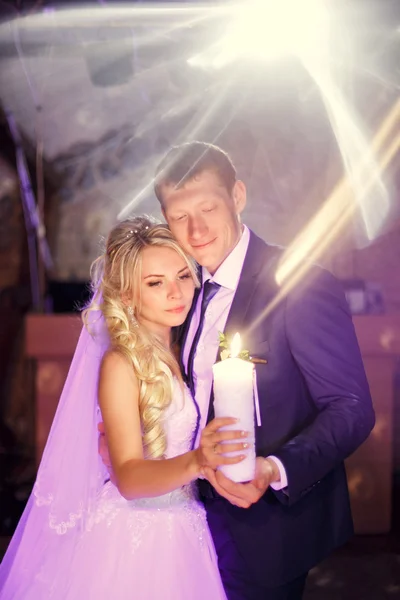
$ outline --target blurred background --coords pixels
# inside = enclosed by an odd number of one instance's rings
[[[304,256],[327,267],[342,281],[352,313],[377,413],[377,423],[368,441],[346,462],[357,537],[311,573],[306,598],[327,600],[400,598],[400,68],[400,0],[299,0],[228,2],[60,2],[56,0],[0,1],[0,555],[5,549],[28,498],[80,329],[78,310],[88,297],[89,265],[101,251],[103,238],[116,221],[130,214],[146,213],[161,217],[151,185],[156,163],[171,145],[194,139],[215,143],[228,151],[249,191],[244,221],[266,241],[289,249],[279,275],[283,282],[295,274],[297,262]]]

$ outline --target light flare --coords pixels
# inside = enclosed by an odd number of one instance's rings
[[[231,5],[230,13],[225,35],[220,40],[203,51],[191,57],[188,61],[190,65],[202,67],[219,69],[243,57],[254,60],[272,60],[287,54],[294,54],[299,56],[320,53],[329,35],[329,21],[327,9],[323,0],[281,0],[277,2],[273,0],[253,0],[237,5]]]
[[[352,217],[358,205],[355,200],[353,187],[346,174],[336,186],[321,209],[287,249],[284,254],[274,277],[280,289],[265,309],[252,323],[247,333],[256,329],[263,319],[267,317],[305,277],[313,264],[317,262],[327,249],[337,241]],[[400,150],[400,132],[397,128],[393,134],[393,125],[399,123],[400,113],[400,99],[392,107],[373,139],[372,146],[377,155],[377,161],[380,173],[383,173]],[[366,193],[370,187],[376,183],[374,173],[370,173],[366,166],[366,162],[361,160],[358,165],[360,182],[364,174],[362,193]]]
[[[356,193],[362,198],[372,189],[380,185],[382,174],[391,161],[396,155],[400,147],[400,134],[398,130],[392,138],[393,131],[400,118],[400,100],[398,100],[390,110],[375,136],[370,148],[366,148],[365,153],[361,155],[358,161],[353,167],[353,175],[351,179],[348,172],[334,189],[320,210],[287,249],[279,266],[276,273],[276,282],[281,286],[284,282],[291,281],[295,275],[298,282],[298,275],[302,270],[304,261],[317,262],[330,245],[337,240],[360,204],[357,200]],[[377,164],[371,170],[370,156],[373,151],[377,156]],[[356,191],[354,187],[354,180],[358,182]],[[294,287],[292,282],[289,287]]]

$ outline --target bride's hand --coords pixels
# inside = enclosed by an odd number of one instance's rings
[[[237,430],[221,430],[222,427],[233,425],[237,422],[235,418],[215,418],[202,430],[199,446],[196,451],[196,456],[200,469],[207,466],[215,469],[221,465],[236,464],[244,460],[247,454],[242,454],[235,456],[224,456],[224,454],[231,452],[241,452],[246,451],[249,447],[249,443],[240,441],[242,439],[248,437],[249,432]]]

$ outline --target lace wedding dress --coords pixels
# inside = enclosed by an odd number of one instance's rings
[[[31,568],[17,560],[12,567],[4,587],[0,586],[0,600],[205,600],[226,600],[219,574],[214,546],[208,529],[204,507],[197,499],[195,483],[159,497],[126,501],[111,482],[107,482],[102,488],[79,536],[70,537],[68,532],[53,532],[57,539],[48,552],[40,545],[43,556],[35,558],[38,569],[33,575]],[[167,459],[189,451],[196,422],[196,411],[189,392],[182,393],[180,386],[176,384],[172,403],[165,414],[165,427],[167,435]]]

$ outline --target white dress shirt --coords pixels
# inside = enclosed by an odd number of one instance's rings
[[[243,226],[242,235],[237,244],[212,277],[205,267],[202,268],[202,278],[203,284],[208,280],[220,284],[220,288],[207,307],[203,327],[195,353],[193,365],[193,374],[196,399],[201,415],[199,434],[196,445],[199,441],[201,431],[206,425],[213,379],[212,374],[212,367],[216,360],[219,347],[219,338],[218,333],[224,331],[230,310],[239,281],[250,239],[250,233],[247,227]],[[186,371],[190,349],[199,324],[201,304],[204,290],[201,290],[189,327],[188,333],[183,351],[183,361]],[[270,456],[278,466],[280,473],[280,481],[270,485],[277,490],[287,487],[287,476],[282,462],[276,457]]]

